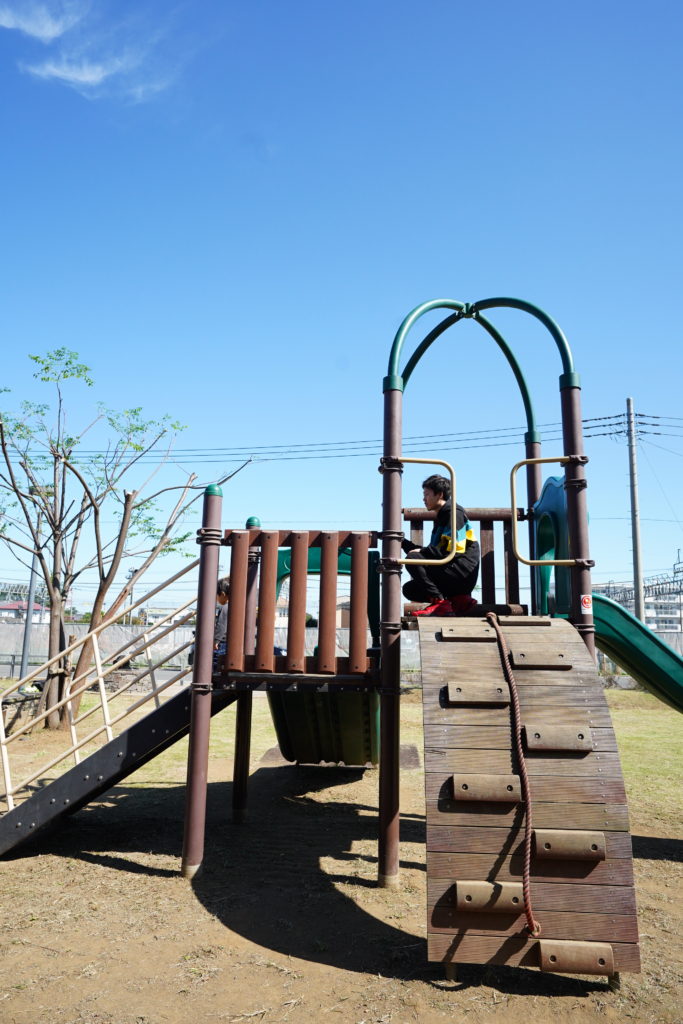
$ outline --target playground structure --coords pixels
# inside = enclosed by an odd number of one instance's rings
[[[267,691],[282,754],[293,762],[379,763],[378,880],[389,887],[399,883],[399,754],[401,637],[404,629],[418,627],[422,663],[427,817],[428,958],[453,968],[459,962],[538,966],[541,970],[609,976],[614,983],[621,971],[640,969],[626,798],[613,729],[594,661],[596,629],[616,661],[635,660],[638,676],[668,701],[682,707],[683,661],[656,659],[632,625],[625,626],[609,603],[600,602],[596,622],[592,614],[585,466],[581,429],[580,384],[567,343],[557,325],[536,306],[512,298],[469,304],[439,299],[418,307],[404,320],[393,344],[385,384],[382,533],[348,531],[222,529],[220,488],[207,488],[201,529],[196,641],[192,685],[164,701],[161,687],[153,686],[154,711],[117,736],[104,685],[104,675],[131,654],[115,651],[105,667],[95,642],[95,668],[72,682],[64,702],[70,717],[74,767],[46,785],[42,773],[12,784],[8,750],[13,738],[0,729],[8,811],[0,818],[0,853],[12,848],[58,817],[77,809],[190,732],[182,872],[191,878],[201,865],[204,850],[210,716],[236,703],[233,817],[241,821],[247,806],[253,690]],[[519,386],[527,418],[524,459],[513,468],[510,508],[467,510],[482,540],[481,602],[469,617],[404,619],[400,587],[404,524],[417,544],[430,512],[402,508],[402,465],[417,461],[402,456],[401,413],[403,391],[423,354],[444,332],[465,318],[476,321],[504,353]],[[562,455],[544,458],[526,382],[511,349],[483,313],[501,305],[527,312],[546,326],[561,356]],[[220,546],[230,547],[231,586],[226,656],[214,666],[213,627]],[[78,742],[72,700],[97,681],[103,723]],[[335,614],[340,573],[350,578],[349,653],[337,651]],[[319,576],[320,602],[316,651],[306,654],[306,583],[310,572]],[[273,652],[278,587],[286,574],[291,580],[286,655]],[[424,314],[445,309],[447,316],[420,342],[400,373],[400,359],[407,336]],[[519,564],[530,567],[530,606],[520,603]],[[496,578],[495,524],[502,524],[504,578]],[[516,507],[516,473],[526,469],[526,508]],[[563,466],[564,476],[541,483],[542,465]],[[529,556],[519,553],[518,523],[527,523]],[[96,732],[105,738],[104,745],[91,752]]]

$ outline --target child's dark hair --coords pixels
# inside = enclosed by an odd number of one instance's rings
[[[229,596],[230,588],[230,576],[226,576],[218,580],[217,587],[217,595],[222,595]]]
[[[422,487],[430,489],[436,494],[442,494],[445,500],[451,499],[451,485],[449,480],[442,476],[435,474],[423,481]]]

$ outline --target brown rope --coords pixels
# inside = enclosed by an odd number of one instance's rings
[[[531,795],[530,786],[522,742],[522,734],[521,712],[516,684],[511,665],[508,647],[496,614],[489,611],[485,617],[495,630],[503,663],[504,672],[511,696],[514,733],[521,780],[522,794],[526,809],[525,822],[523,877],[523,899],[528,931],[536,938],[541,932],[541,925],[534,919],[531,902],[530,878],[531,847],[533,832]]]

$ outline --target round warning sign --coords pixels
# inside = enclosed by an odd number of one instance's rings
[[[584,613],[592,613],[593,603],[591,594],[585,594],[581,596],[581,608]]]

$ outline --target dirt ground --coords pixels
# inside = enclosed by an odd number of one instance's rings
[[[242,826],[230,823],[232,709],[214,719],[207,849],[203,868],[191,884],[178,875],[182,839],[184,753],[180,744],[55,831],[1,863],[3,902],[0,942],[0,1020],[5,1024],[170,1024],[211,1022],[393,1024],[461,1019],[473,1024],[496,1017],[507,1022],[592,1021],[683,1022],[683,902],[681,895],[683,848],[678,799],[664,809],[630,785],[643,974],[623,976],[621,992],[610,992],[602,980],[552,976],[530,970],[483,967],[461,968],[457,983],[446,982],[441,967],[426,962],[423,772],[417,694],[404,707],[407,741],[402,776],[402,887],[396,891],[376,888],[376,771],[281,766],[262,700],[256,703],[249,818]]]

